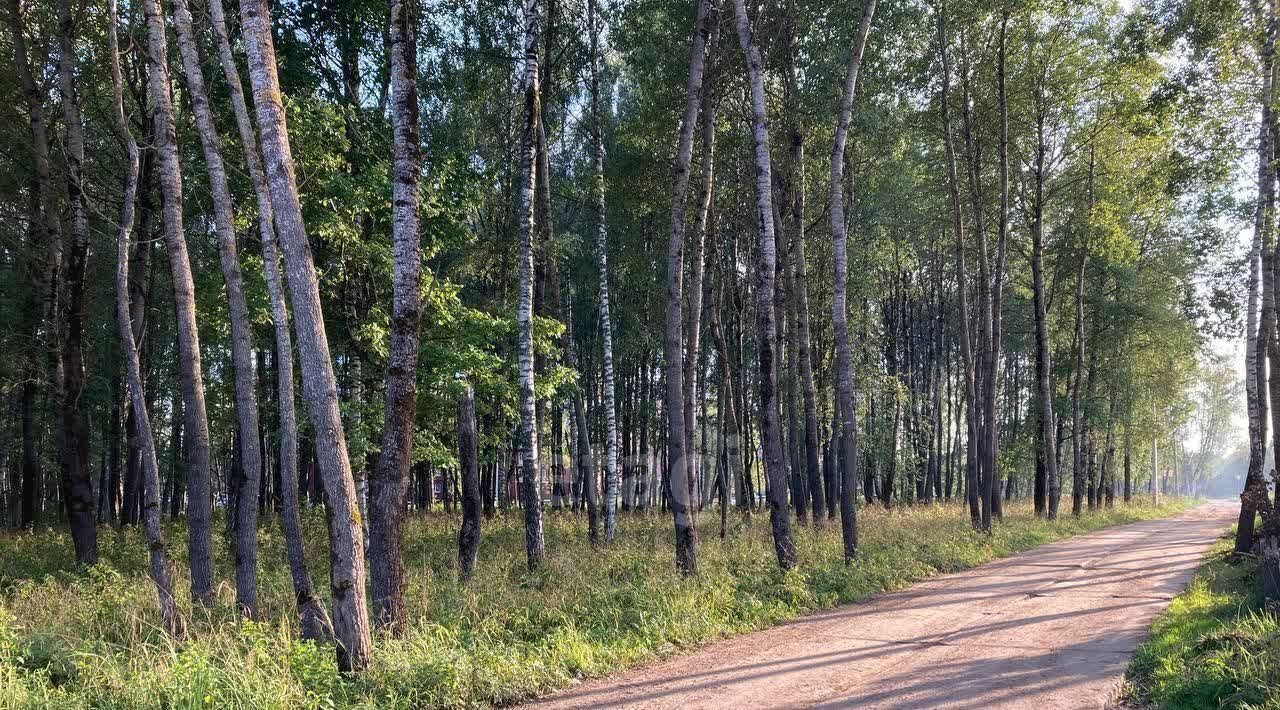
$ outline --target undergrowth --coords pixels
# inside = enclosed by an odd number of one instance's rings
[[[211,609],[193,610],[188,600],[182,525],[169,523],[166,533],[179,570],[175,582],[191,632],[183,642],[162,632],[154,592],[146,576],[146,546],[140,530],[100,530],[101,563],[87,570],[74,570],[70,540],[62,529],[0,537],[0,708],[370,708],[483,707],[508,704],[569,685],[575,678],[605,674],[723,637],[764,628],[798,615],[905,586],[929,576],[963,569],[1050,541],[1101,527],[1170,515],[1185,504],[1173,500],[1160,507],[1134,505],[1051,523],[1035,518],[1028,504],[1012,504],[991,537],[973,533],[962,505],[860,510],[860,556],[853,566],[842,563],[839,525],[795,530],[801,565],[787,574],[776,570],[767,517],[733,518],[727,544],[719,541],[717,513],[702,514],[698,576],[687,580],[674,572],[671,522],[667,514],[628,514],[620,520],[618,541],[609,549],[593,550],[586,543],[586,519],[566,512],[546,515],[548,565],[535,575],[526,571],[521,517],[515,512],[485,523],[475,578],[463,586],[455,575],[457,517],[418,516],[406,521],[404,544],[410,624],[400,639],[376,637],[371,667],[355,678],[338,675],[331,646],[298,641],[292,591],[278,524],[265,524],[260,533],[260,623],[239,622],[234,611],[231,560],[225,542],[219,546],[217,604]],[[321,590],[328,575],[324,517],[312,512],[304,522],[312,573]]]
[[[1153,626],[1150,638],[1137,652],[1129,670],[1130,693],[1133,703],[1171,710],[1280,710],[1280,619],[1262,611],[1256,559],[1230,560],[1234,540],[1227,538],[1214,545],[1186,591],[1176,598]]]

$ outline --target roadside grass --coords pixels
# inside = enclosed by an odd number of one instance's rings
[[[477,573],[468,585],[459,584],[455,570],[458,518],[444,515],[416,516],[407,521],[404,542],[411,623],[401,639],[377,637],[370,670],[352,679],[337,674],[331,646],[298,641],[291,585],[278,523],[270,521],[260,531],[260,623],[241,622],[234,613],[230,550],[220,541],[216,563],[221,582],[214,608],[193,611],[188,600],[182,524],[167,525],[169,547],[179,566],[174,584],[191,627],[188,639],[176,642],[162,632],[153,588],[145,575],[147,549],[140,530],[100,530],[101,562],[90,570],[73,570],[70,539],[62,529],[0,536],[0,708],[356,708],[485,707],[508,704],[570,685],[577,678],[603,675],[718,639],[770,626],[802,614],[904,586],[933,575],[964,569],[1051,541],[1103,527],[1167,516],[1187,505],[1173,499],[1161,506],[1133,505],[1050,523],[1034,517],[1029,503],[1014,503],[991,537],[973,533],[962,504],[859,510],[861,556],[852,567],[842,563],[839,525],[795,530],[801,565],[785,575],[776,570],[767,517],[732,518],[727,545],[718,539],[718,512],[701,514],[698,576],[687,580],[674,573],[671,522],[666,514],[628,514],[619,521],[619,540],[607,550],[587,546],[585,517],[551,512],[545,517],[549,564],[535,575],[525,569],[522,521],[517,512],[485,522]],[[322,590],[328,573],[324,516],[312,511],[304,522],[312,575]]]
[[[1173,601],[1152,627],[1150,638],[1137,650],[1128,672],[1128,700],[1135,705],[1155,707],[1164,710],[1280,710],[1280,620],[1262,611],[1256,560],[1230,561],[1234,540],[1228,536],[1215,545],[1207,555],[1189,587]]]

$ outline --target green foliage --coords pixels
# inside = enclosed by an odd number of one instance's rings
[[[1176,598],[1152,627],[1151,638],[1139,649],[1129,669],[1131,697],[1170,710],[1198,710],[1204,708],[1221,708],[1225,710],[1275,710],[1280,707],[1280,619],[1262,611],[1256,559],[1249,558],[1237,562],[1231,561],[1232,541],[1226,538],[1212,548],[1188,589]]]
[[[0,538],[0,708],[361,708],[484,707],[507,704],[568,685],[573,679],[612,672],[728,636],[761,629],[802,614],[908,585],[931,575],[960,570],[1058,538],[1099,527],[1170,514],[1182,505],[1176,501],[1159,508],[1132,506],[1051,524],[1033,517],[1028,505],[1013,505],[992,537],[973,533],[962,505],[863,510],[863,543],[857,564],[844,565],[838,527],[800,530],[796,540],[803,565],[784,574],[775,565],[767,520],[734,518],[727,544],[715,540],[716,516],[705,514],[699,576],[688,580],[673,572],[669,522],[663,514],[630,516],[620,527],[620,541],[608,551],[585,547],[585,519],[554,513],[545,520],[550,562],[539,574],[526,572],[520,516],[506,514],[486,524],[477,576],[465,587],[456,576],[456,519],[434,515],[407,520],[405,546],[410,624],[402,638],[377,638],[370,670],[356,678],[339,676],[330,647],[299,640],[281,534],[274,528],[262,529],[261,624],[238,620],[230,587],[220,587],[213,610],[193,610],[186,599],[179,600],[191,624],[189,639],[175,642],[162,632],[139,529],[104,534],[103,563],[81,574],[70,573],[69,539],[53,532]],[[327,578],[323,517],[312,513],[304,521],[315,578]],[[216,565],[227,574],[233,562],[220,546]],[[168,539],[181,539],[182,526],[170,525]],[[187,581],[179,570],[174,589],[186,589]]]

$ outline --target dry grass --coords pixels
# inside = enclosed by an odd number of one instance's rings
[[[931,575],[963,569],[1046,542],[1106,526],[1169,515],[1184,505],[1173,500],[1161,507],[1135,505],[1050,524],[1033,516],[1028,504],[1014,504],[991,537],[971,532],[966,511],[958,505],[860,511],[861,555],[855,566],[842,563],[838,525],[796,531],[801,566],[786,575],[776,571],[766,518],[733,519],[727,544],[718,540],[718,514],[703,514],[699,577],[684,580],[673,572],[671,520],[665,514],[627,515],[620,522],[620,539],[611,549],[593,550],[586,544],[585,519],[566,513],[547,514],[548,566],[535,575],[525,571],[521,519],[515,514],[486,522],[476,577],[467,587],[459,584],[455,571],[457,519],[440,515],[413,518],[406,526],[405,549],[411,622],[403,639],[376,638],[372,667],[356,679],[337,675],[331,649],[299,641],[280,529],[273,523],[261,530],[261,624],[238,622],[229,581],[219,586],[217,607],[194,612],[185,602],[191,636],[179,644],[161,632],[154,593],[145,575],[146,548],[139,530],[101,531],[102,562],[91,570],[73,571],[69,538],[60,530],[0,538],[0,708],[191,708],[214,707],[261,708],[481,707],[505,704],[565,686],[577,677],[605,674],[719,638],[763,628],[808,612],[907,585]],[[323,518],[314,514],[305,521],[312,571],[321,589],[327,574]],[[174,524],[167,530],[173,553],[180,556],[184,529]],[[231,579],[230,557],[222,545],[217,562],[220,580]],[[188,584],[179,559],[178,590]]]

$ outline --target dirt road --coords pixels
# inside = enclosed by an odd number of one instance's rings
[[[911,710],[958,709],[1054,710],[1103,707],[1116,688],[1132,654],[1153,619],[1190,580],[1204,551],[1232,524],[1237,508],[1216,502],[1172,518],[1112,528],[1050,544],[961,573],[934,578],[907,589],[799,619],[779,627],[721,642],[646,668],[585,683],[528,706],[532,708],[785,708],[808,707]]]

